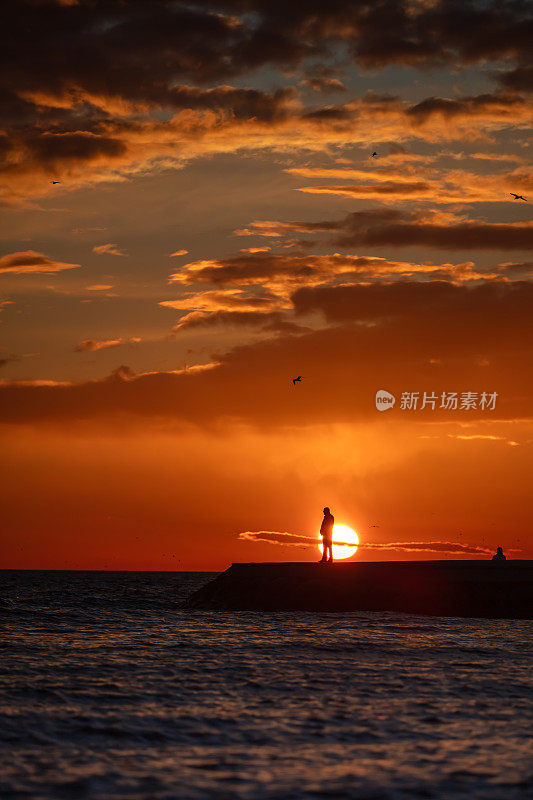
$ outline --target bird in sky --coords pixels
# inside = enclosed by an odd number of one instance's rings
[[[378,155],[376,151],[374,151],[371,156],[373,158],[377,157]]]
[[[522,200],[526,202],[527,202],[527,200],[526,198],[522,196],[511,192],[511,193],[509,194],[513,196],[515,200]]]
[[[294,386],[297,382],[301,382],[302,380],[302,376],[298,376],[298,377],[292,379],[293,385]]]
[[[58,184],[61,182],[57,181],[51,181],[52,184]]]
[[[379,528],[379,525],[372,525],[369,527],[375,528]]]

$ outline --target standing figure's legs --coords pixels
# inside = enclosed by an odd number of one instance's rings
[[[323,554],[321,560],[320,558],[320,562],[326,562],[327,560],[327,546],[328,546],[325,539],[323,539]]]
[[[332,542],[328,542],[327,545],[327,549],[329,552],[329,562],[332,563],[333,561],[332,546]]]

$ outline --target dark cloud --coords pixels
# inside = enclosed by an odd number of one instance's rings
[[[472,117],[478,115],[484,115],[493,111],[502,110],[509,115],[509,121],[512,122],[512,114],[526,105],[526,101],[518,95],[512,95],[495,93],[493,94],[484,94],[468,97],[453,99],[438,97],[430,97],[408,108],[406,114],[410,117],[420,122],[426,121],[429,117],[440,115],[446,118],[453,118],[459,116]]]
[[[345,41],[354,60],[364,66],[377,67],[395,63],[425,66],[429,63],[472,63],[483,60],[502,60],[518,58],[529,53],[532,32],[531,7],[526,0],[488,0],[482,4],[471,0],[439,0],[430,3],[399,0],[365,0],[355,3],[349,0],[331,3],[326,0],[308,3],[261,0],[251,3],[236,0],[230,4],[237,14],[245,8],[254,10],[258,17],[260,28],[269,29],[281,28],[289,41],[297,36],[310,43],[326,43],[330,41]]]
[[[71,160],[80,160],[89,161],[100,156],[113,157],[122,155],[126,148],[123,142],[110,137],[102,136],[86,132],[64,133],[43,132],[34,137],[27,137],[24,142],[31,155],[45,165],[54,165],[59,161],[67,163]]]
[[[505,0],[501,3],[490,1],[482,4],[472,1],[441,0],[433,3],[378,2],[357,7],[357,37],[352,46],[352,53],[359,62],[372,67],[393,63],[418,64],[455,62],[466,64],[486,59],[491,60],[515,58],[529,51],[528,41],[532,34],[531,6],[525,1]]]
[[[503,274],[511,274],[515,273],[524,276],[533,275],[533,262],[509,262],[498,265],[497,270]]]
[[[533,66],[529,65],[530,66],[521,66],[507,72],[498,74],[497,77],[504,88],[520,92],[533,92]]]
[[[491,60],[517,60],[529,54],[531,38],[531,9],[524,0],[489,0],[482,5],[472,0],[460,2],[407,3],[402,0],[373,0],[303,3],[260,0],[201,0],[193,5],[156,0],[147,4],[132,0],[111,0],[60,4],[52,0],[4,0],[2,28],[10,47],[2,48],[0,59],[4,85],[21,97],[33,92],[90,96],[107,95],[138,102],[182,105],[176,83],[218,83],[265,65],[284,68],[297,65],[307,57],[316,56],[309,78],[334,78],[335,67],[325,66],[334,47],[345,42],[354,61],[372,68],[396,63],[426,66],[428,62],[462,64]]]
[[[7,0],[3,5],[3,30],[10,47],[2,48],[0,59],[5,90],[16,93],[12,103],[33,100],[38,107],[56,100],[59,109],[65,101],[96,106],[102,99],[126,101],[136,104],[198,108],[231,105],[237,115],[270,113],[263,93],[255,90],[214,87],[208,95],[193,87],[177,85],[188,82],[196,84],[218,83],[264,64],[288,67],[317,49],[316,44],[284,26],[271,26],[258,8],[254,19],[237,17],[248,9],[235,7],[232,2],[185,4],[156,0],[148,4],[135,1],[109,0],[61,5],[51,0]],[[22,106],[15,110],[23,117],[26,108]]]
[[[444,224],[409,221],[379,225],[368,227],[354,213],[348,223],[348,232],[332,239],[337,246],[350,247],[364,245],[372,247],[386,245],[410,247],[411,246],[423,246],[440,249],[465,250],[521,250],[530,249],[533,245],[533,226],[529,224],[503,224],[475,222]]]
[[[65,7],[53,2],[12,1],[3,4],[4,31],[9,32],[10,45],[9,52],[3,51],[3,66],[6,79],[16,79],[17,89],[62,92],[78,86],[90,93],[100,93],[106,86],[118,95],[132,99],[144,99],[160,92],[166,93],[171,80],[179,76],[206,80],[224,77],[236,70],[231,63],[232,50],[242,39],[242,34],[231,18],[199,6],[193,7],[156,0],[147,5],[134,1],[81,2]]]
[[[303,288],[296,290],[291,297],[297,315],[304,315],[316,311],[321,311],[329,322],[390,320],[391,318],[409,320],[416,315],[427,322],[433,320],[441,325],[449,313],[453,313],[453,325],[466,329],[470,323],[474,329],[469,338],[478,340],[480,334],[493,340],[484,318],[494,319],[496,336],[506,336],[501,328],[507,323],[522,326],[533,309],[533,283],[526,281],[509,282],[503,281],[487,281],[482,284],[468,285],[459,285],[444,281],[415,281],[403,280],[394,282],[376,282],[358,285]]]
[[[306,112],[302,114],[302,119],[305,121],[321,123],[338,122],[347,122],[353,118],[353,112],[351,109],[344,106],[330,106]]]
[[[415,128],[421,136],[431,123],[438,138],[450,120],[457,126],[482,120],[517,122],[525,116],[524,99],[513,93],[527,86],[531,20],[528,6],[520,0],[450,3],[446,0],[431,3],[396,0],[371,0],[303,3],[260,0],[201,0],[193,4],[163,0],[89,0],[63,4],[55,0],[6,0],[2,5],[2,30],[6,44],[0,50],[0,99],[3,111],[3,127],[0,131],[0,170],[6,202],[21,203],[27,195],[46,194],[40,180],[59,175],[65,187],[140,169],[163,156],[178,163],[199,154],[183,148],[182,139],[208,151],[209,136],[226,152],[230,148],[220,135],[236,133],[235,150],[256,141],[252,135],[245,144],[244,124],[282,131],[289,120],[311,139],[357,132],[367,142],[364,126],[375,126],[370,117],[375,113],[385,141]],[[405,110],[398,96],[370,92],[352,103],[300,108],[294,87],[263,89],[227,85],[230,81],[254,80],[254,71],[264,67],[281,71],[305,69],[304,85],[319,92],[343,91],[335,56],[346,50],[356,63],[374,68],[391,64],[412,64],[425,69],[429,62],[462,65],[493,59],[506,71],[495,75],[505,92],[460,98],[429,98]],[[280,145],[263,135],[260,147]]]
[[[337,247],[347,248],[364,246],[368,247],[389,246],[407,247],[420,246],[448,250],[525,250],[533,247],[533,225],[529,223],[507,223],[503,224],[482,222],[440,221],[438,216],[431,216],[422,211],[410,212],[396,209],[383,208],[351,213],[341,220],[306,222],[279,223],[278,234],[328,232],[336,234],[327,241]],[[257,232],[261,233],[261,227],[256,227]]]
[[[455,391],[498,392],[500,398],[494,411],[471,410],[405,412],[396,407],[379,418],[407,421],[469,421],[530,418],[533,377],[527,367],[533,345],[531,318],[533,307],[532,284],[524,281],[512,284],[503,281],[469,287],[455,287],[439,280],[428,285],[406,280],[397,285],[345,287],[296,291],[293,300],[298,317],[313,311],[323,313],[332,326],[291,336],[283,334],[215,355],[212,367],[185,373],[158,372],[135,375],[123,368],[106,379],[54,386],[3,381],[0,385],[0,418],[5,422],[48,422],[60,424],[83,419],[160,418],[209,426],[231,419],[265,427],[377,420],[374,393],[384,387],[398,396],[403,391]],[[296,373],[305,376],[296,399],[290,380]],[[486,447],[502,446],[488,441]]]
[[[169,99],[169,104],[184,108],[203,109],[228,109],[236,119],[245,119],[254,118],[258,120],[269,122],[280,121],[288,116],[287,104],[296,97],[296,91],[292,86],[270,92],[247,88],[239,89],[224,86],[206,90],[193,87],[180,87],[172,90],[172,95]]]

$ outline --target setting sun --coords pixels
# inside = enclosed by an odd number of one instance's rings
[[[348,558],[352,556],[356,553],[359,542],[356,532],[347,526],[342,524],[335,524],[333,527],[333,557],[335,560]],[[322,553],[322,538],[319,533],[319,549]],[[341,542],[344,544],[336,544],[336,542]]]

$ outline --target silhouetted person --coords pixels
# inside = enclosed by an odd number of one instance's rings
[[[323,511],[324,513],[324,517],[321,526],[320,531],[323,541],[323,555],[320,561],[323,562],[329,561],[331,563],[333,562],[332,547],[333,534],[334,518],[330,511],[329,507],[325,507]],[[329,551],[329,559],[326,557]]]
[[[493,555],[492,560],[493,561],[506,561],[506,557],[504,554],[501,546],[500,545],[497,549],[496,554]]]

